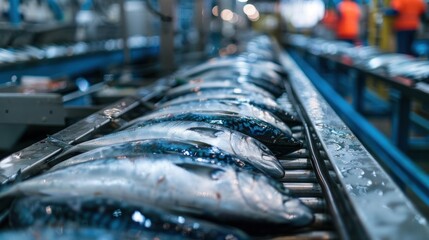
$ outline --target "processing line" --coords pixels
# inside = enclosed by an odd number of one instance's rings
[[[292,136],[303,142],[302,147],[292,152],[277,157],[284,170],[284,176],[276,180],[286,188],[293,197],[297,198],[312,211],[313,221],[306,226],[295,228],[290,227],[267,229],[241,227],[250,238],[309,239],[399,239],[407,238],[422,239],[429,235],[429,226],[424,216],[414,206],[412,201],[408,198],[344,122],[321,95],[289,54],[281,51],[274,45],[279,53],[277,57],[279,63],[287,74],[282,78],[285,90],[276,100],[284,110],[296,116],[300,122],[291,128]],[[5,158],[0,161],[0,181],[6,186],[17,184],[40,174],[61,161],[57,156],[63,152],[64,144],[74,145],[89,139],[106,135],[119,129],[137,117],[148,113],[151,107],[167,89],[169,78],[164,78],[146,87],[145,95],[135,96],[123,99],[45,139]],[[3,223],[3,230],[8,229],[7,224]]]

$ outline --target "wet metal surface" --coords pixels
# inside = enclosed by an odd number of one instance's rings
[[[45,139],[28,147],[5,158],[0,161],[0,183],[4,183],[9,180],[13,180],[18,175],[23,178],[29,177],[45,169],[47,160],[62,150],[61,147],[53,143],[47,139]],[[130,98],[126,98],[117,102],[102,110],[89,116],[74,124],[51,136],[50,138],[66,144],[72,144],[81,139],[90,135],[100,128],[111,122],[111,120],[116,118],[137,106],[140,104],[138,100]]]
[[[306,113],[311,120],[311,125],[315,130],[338,177],[341,185],[345,191],[362,225],[372,239],[426,239],[429,235],[429,226],[425,218],[418,212],[410,201],[366,149],[317,91],[306,76],[286,53],[281,56],[282,63],[290,73],[292,86],[298,94],[299,101],[304,105]]]

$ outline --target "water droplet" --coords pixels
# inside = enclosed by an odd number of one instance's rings
[[[360,168],[353,168],[349,170],[346,172],[352,175],[355,175],[359,177],[361,177],[366,173]]]
[[[177,219],[180,224],[186,223],[185,222],[185,218],[182,216],[178,216],[178,219]]]
[[[241,160],[237,160],[236,163],[238,166],[242,168],[245,167],[246,164],[242,161]]]
[[[145,222],[145,218],[144,215],[142,215],[139,211],[135,211],[132,216],[132,220],[138,223],[143,223]]]
[[[118,209],[114,211],[112,215],[115,217],[118,217],[122,215],[122,213],[120,209]]]
[[[150,219],[147,219],[144,223],[144,225],[146,228],[150,228],[152,224]]]
[[[200,224],[198,223],[194,223],[192,227],[194,228],[192,229],[199,229],[200,228]]]
[[[415,218],[419,224],[424,225],[428,224],[427,223],[426,219],[423,217],[419,215],[418,214]]]
[[[47,215],[48,213],[48,215],[52,214],[52,208],[49,206],[48,205],[45,209]]]

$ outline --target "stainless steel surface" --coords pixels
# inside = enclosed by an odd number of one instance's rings
[[[121,30],[122,42],[123,46],[122,46],[124,61],[125,66],[131,62],[130,51],[128,41],[128,27],[126,14],[125,5],[125,0],[120,0],[119,4],[120,8],[120,24]]]
[[[44,169],[47,160],[54,155],[60,152],[63,149],[47,139],[45,139],[28,147],[1,160],[0,165],[0,183],[3,183],[14,180],[18,175],[23,178],[29,177],[39,172]],[[71,144],[76,142],[83,138],[87,137],[125,113],[139,105],[141,101],[131,98],[126,98],[96,113],[91,115],[55,134],[50,137],[53,139],[58,140],[66,144]]]
[[[316,183],[317,181],[316,177],[313,170],[286,170],[285,172],[285,176],[278,181],[283,182],[312,182]]]
[[[280,157],[280,159],[289,159],[304,158],[308,158],[309,156],[309,155],[306,149],[301,149],[299,150],[298,150],[294,152]]]
[[[309,183],[312,182],[317,183],[318,181],[315,174],[313,170],[302,170],[299,169],[295,170],[286,170],[285,172],[285,176],[278,181],[283,182],[296,182],[294,183],[301,182]],[[335,173],[333,172],[329,172],[329,174],[333,177],[335,177]]]
[[[209,13],[206,8],[206,3],[203,1],[195,1],[194,4],[194,23],[195,23],[198,34],[198,38],[196,50],[201,52],[204,51],[206,39],[206,35],[208,28],[203,24],[208,22],[206,19],[210,16]]]
[[[285,170],[308,169],[312,169],[311,161],[307,158],[299,158],[290,160],[283,159],[279,159],[280,163]],[[327,168],[330,169],[332,168],[331,163],[327,160],[324,161]]]
[[[68,102],[77,99],[86,95],[89,95],[100,91],[105,88],[107,88],[107,84],[104,82],[100,82],[102,83],[98,83],[91,86],[87,89],[83,91],[76,91],[63,96],[62,99],[63,102]]]
[[[9,93],[0,93],[0,124],[23,124],[46,125],[64,125],[65,113],[62,100],[61,95],[57,94],[31,94]]]
[[[285,160],[279,159],[280,163],[285,170],[304,169],[310,169],[312,168],[311,163],[308,158],[296,158],[298,159],[289,160]]]
[[[159,2],[160,10],[163,15],[172,17],[172,22],[164,21],[161,22],[160,51],[160,60],[161,66],[165,74],[166,73],[171,73],[175,68],[174,45],[174,32],[175,22],[174,11],[176,7],[176,0],[160,0]]]
[[[290,236],[285,236],[272,238],[272,240],[300,240],[304,239],[311,240],[323,240],[336,239],[338,238],[336,234],[330,231],[313,231],[309,232],[301,233]]]
[[[315,212],[318,212],[327,211],[326,201],[322,198],[314,197],[302,197],[298,199],[302,200],[301,201]]]
[[[429,234],[429,226],[426,220],[416,209],[410,201],[371,155],[367,151],[359,141],[317,91],[305,75],[285,52],[281,57],[281,62],[290,73],[290,81],[294,90],[298,93],[298,97],[311,121],[312,126],[315,130],[338,177],[339,182],[346,194],[368,236],[372,239],[409,239],[412,235],[412,239],[426,239]],[[306,189],[311,190],[311,186],[304,186],[294,185],[294,189],[301,190]]]
[[[319,184],[315,183],[283,183],[283,187],[284,186],[291,191],[290,192],[295,196],[300,197],[321,197],[322,195],[322,190]]]

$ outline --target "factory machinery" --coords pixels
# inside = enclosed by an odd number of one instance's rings
[[[0,161],[0,180],[3,185],[0,195],[2,203],[2,230],[0,236],[19,236],[33,240],[34,236],[59,237],[96,238],[108,235],[124,239],[142,239],[146,231],[151,233],[150,238],[172,238],[244,239],[249,238],[273,239],[426,239],[429,234],[429,225],[424,216],[377,161],[380,156],[372,155],[321,95],[292,57],[287,52],[283,52],[275,42],[264,36],[258,36],[243,45],[243,52],[235,56],[219,57],[191,68],[183,69],[144,88],[138,95],[127,97],[32,145],[5,158]],[[70,198],[77,196],[84,199],[80,191],[87,197],[104,197],[125,202],[132,189],[117,189],[110,192],[102,186],[91,194],[80,189],[73,184],[84,181],[91,185],[96,176],[88,180],[82,169],[92,169],[91,160],[101,158],[103,151],[85,160],[69,161],[76,146],[93,148],[103,144],[103,139],[111,134],[117,134],[135,128],[145,129],[145,121],[166,126],[176,117],[181,120],[211,123],[215,131],[205,137],[210,144],[221,147],[222,143],[213,143],[208,140],[219,136],[220,125],[237,124],[242,120],[250,119],[249,115],[230,114],[228,118],[221,118],[219,113],[213,113],[217,101],[225,106],[223,114],[239,104],[229,99],[234,94],[243,102],[256,105],[261,94],[267,100],[272,93],[284,116],[274,122],[280,125],[285,124],[290,130],[289,141],[282,146],[277,145],[278,137],[258,135],[257,139],[264,143],[260,148],[264,151],[273,152],[283,172],[248,170],[243,162],[235,160],[234,172],[250,172],[255,180],[268,179],[270,187],[280,183],[285,189],[278,191],[288,197],[287,217],[281,221],[273,217],[278,213],[270,210],[278,203],[276,197],[261,185],[242,192],[243,197],[247,193],[260,199],[257,204],[251,206],[251,197],[244,202],[256,211],[246,216],[246,208],[224,210],[234,199],[234,190],[227,196],[208,188],[194,197],[191,208],[186,201],[172,193],[169,197],[152,200],[150,196],[141,196],[142,200],[168,211],[174,218],[163,218],[162,227],[157,228],[158,222],[152,221],[149,225],[143,216],[153,216],[148,213],[130,215],[124,210],[122,219],[117,211],[111,211],[121,222],[132,221],[123,225],[107,224],[101,216],[109,212],[94,208],[98,217],[78,215],[83,209],[84,201],[76,205],[46,200],[31,201],[32,197],[56,196],[52,188],[57,190],[56,194]],[[102,162],[92,173],[103,178],[103,166],[111,164],[122,164],[130,156],[117,154],[114,162]],[[180,105],[185,92],[199,96],[194,99],[196,105]],[[217,91],[228,91],[234,89],[228,97],[216,96],[208,100],[207,91]],[[179,101],[179,109],[174,112],[174,104],[163,114],[161,105],[175,100]],[[157,186],[169,181],[182,181],[176,176],[163,176],[157,179]],[[209,160],[226,173],[231,168],[215,159]],[[65,174],[64,181],[71,181],[66,190],[60,192],[61,173]],[[202,120],[198,113],[214,114],[218,118],[210,121]],[[204,182],[193,182],[180,187],[198,189]],[[184,161],[189,165],[182,167],[191,172],[196,171],[198,164]],[[210,175],[213,181],[222,181],[222,175],[217,171]],[[218,199],[219,206],[203,205],[212,198]],[[54,212],[55,206],[63,206],[70,213]],[[203,224],[208,221],[217,225],[233,227],[228,229]],[[259,133],[244,130],[237,126],[235,130],[255,135]],[[160,134],[169,135],[169,129],[159,129]],[[100,227],[89,232],[80,231],[89,227]],[[272,80],[269,84],[261,84],[261,79]],[[117,135],[115,142],[122,143],[121,135]],[[242,147],[243,152],[234,152],[238,157],[246,154]],[[176,138],[185,141],[191,134]],[[27,206],[28,211],[19,210],[19,206]],[[115,186],[125,179],[119,177]],[[149,193],[157,195],[156,187]],[[235,142],[236,147],[240,149],[241,142]],[[153,152],[159,153],[160,148],[154,148]],[[108,209],[112,202],[103,205]],[[125,231],[129,226],[134,232]],[[301,200],[288,205],[294,199]],[[18,201],[9,205],[11,199]],[[204,160],[198,160],[206,167]],[[102,181],[109,182],[108,176]],[[63,222],[73,222],[70,226]],[[264,210],[258,213],[259,206]]]

